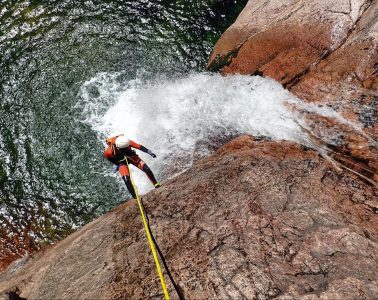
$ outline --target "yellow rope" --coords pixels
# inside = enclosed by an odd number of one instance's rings
[[[141,202],[135,185],[132,177],[130,168],[129,167],[128,159],[125,157],[128,168],[129,169],[131,182],[134,189],[138,204],[139,208],[142,218],[147,237],[150,246],[154,259],[156,267],[160,280],[161,284],[165,297],[166,300],[170,299],[166,285],[162,271],[160,265],[157,254],[155,248],[147,222]]]

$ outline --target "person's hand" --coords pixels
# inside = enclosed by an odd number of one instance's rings
[[[156,154],[155,154],[151,151],[149,150],[148,154],[154,158],[156,158]]]

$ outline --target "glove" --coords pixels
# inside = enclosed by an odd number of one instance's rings
[[[148,150],[148,154],[154,158],[156,158],[156,154],[155,154],[150,150]]]

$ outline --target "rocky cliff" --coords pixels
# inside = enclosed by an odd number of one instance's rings
[[[378,155],[377,147],[378,133],[377,111],[378,91],[378,1],[364,0],[326,0],[316,1],[294,0],[289,1],[273,0],[251,0],[233,25],[224,33],[215,46],[209,61],[208,68],[212,70],[219,70],[224,74],[257,74],[274,78],[303,100],[318,104],[319,107],[330,107],[363,130],[357,134],[351,127],[338,125],[332,119],[316,117],[312,125],[313,132],[325,142],[333,146],[341,155],[351,160],[349,166],[377,181]]]
[[[356,126],[340,125],[331,118],[308,114],[309,134],[331,150],[329,158],[300,145],[284,141],[259,140],[249,136],[242,136],[221,147],[210,157],[196,161],[192,168],[144,196],[143,201],[150,218],[150,225],[172,275],[186,299],[375,299],[378,294],[378,194],[376,186],[377,152],[377,29],[378,1],[356,0],[311,1],[251,0],[237,20],[224,34],[215,47],[209,61],[209,68],[226,74],[239,73],[273,77],[305,101],[332,108]],[[129,201],[84,227],[64,240],[41,252],[13,263],[6,272],[0,273],[0,299],[162,299],[162,293],[136,203]],[[172,285],[166,277],[172,299],[176,296]]]
[[[151,228],[174,278],[187,299],[316,299],[371,299],[378,295],[378,249],[377,238],[378,218],[375,212],[377,191],[353,174],[337,171],[332,163],[314,151],[289,142],[257,141],[247,135],[229,142],[210,157],[199,161],[188,171],[165,183],[163,187],[144,196],[143,200],[150,217]],[[13,266],[0,276],[0,299],[7,299],[9,294],[28,299],[161,299],[162,295],[157,275],[147,243],[136,203],[130,201],[88,225],[51,248]],[[171,293],[175,299],[174,289],[169,285]]]

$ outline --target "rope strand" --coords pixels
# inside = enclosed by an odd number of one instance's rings
[[[139,197],[138,192],[134,183],[129,166],[128,161],[126,156],[126,162],[130,172],[130,176],[131,182],[135,192],[139,208],[142,218],[147,237],[153,256],[158,274],[159,276],[162,288],[165,298],[165,300],[170,300],[169,294],[166,285],[162,272],[158,258],[153,241],[151,235],[144,212],[141,201]]]

